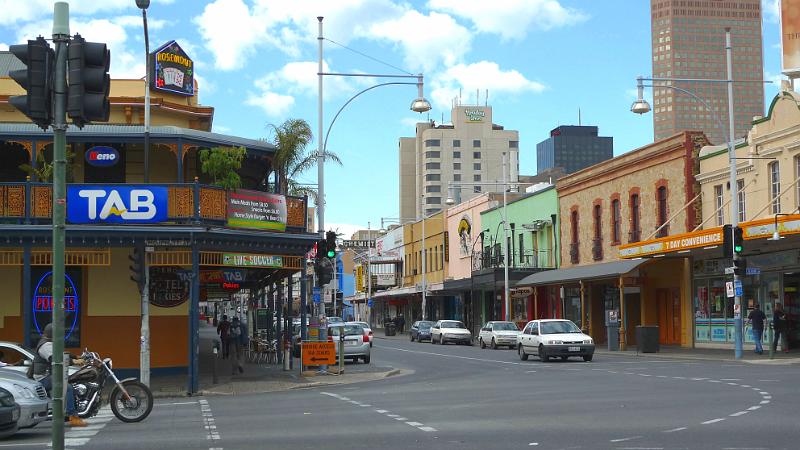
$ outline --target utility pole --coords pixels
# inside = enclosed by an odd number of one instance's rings
[[[150,387],[150,328],[149,320],[150,316],[149,309],[149,283],[148,248],[144,246],[142,256],[143,282],[141,297],[141,320],[140,353],[140,381],[147,386]]]
[[[367,317],[365,321],[371,326],[371,308],[370,304],[372,288],[371,283],[371,254],[372,250],[371,245],[371,222],[368,221],[368,240],[367,267],[368,285],[367,302],[366,300],[367,308]]]
[[[66,77],[69,36],[69,3],[57,1],[54,5],[53,40],[55,46],[54,99],[53,130],[54,134],[53,173],[52,286],[53,290],[52,325],[52,341],[53,345],[52,374],[53,416],[52,431],[52,449],[57,450],[64,450],[64,393],[65,389],[64,350],[64,317],[65,243],[66,181],[66,132],[67,88]]]

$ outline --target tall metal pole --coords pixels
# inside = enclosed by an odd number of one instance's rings
[[[504,151],[503,156],[503,217],[504,241],[503,245],[504,259],[504,300],[505,308],[504,321],[510,321],[510,300],[509,277],[509,265],[508,242],[508,217],[507,212],[508,170],[506,158],[507,155]]]
[[[369,303],[371,298],[371,255],[372,249],[369,243],[371,240],[371,222],[368,221],[368,244],[367,265],[368,287],[367,299],[366,303],[367,307],[367,315],[366,322],[371,325],[371,308]]]
[[[144,31],[146,65],[145,86],[145,113],[144,124],[145,128],[144,135],[144,172],[143,179],[144,183],[149,183],[149,160],[150,146],[149,142],[150,134],[150,68],[149,45],[149,35],[148,31],[146,10],[144,7],[142,11]]]
[[[426,281],[426,273],[427,269],[426,264],[426,255],[425,240],[426,236],[425,227],[425,220],[424,201],[422,207],[422,254],[421,252],[422,258],[422,320],[426,320],[426,305],[427,301],[426,294],[427,290]]]
[[[323,137],[323,38],[323,16],[317,16],[319,33],[318,36],[318,137],[317,165],[318,171],[318,192],[317,201],[318,223],[318,230],[321,238],[324,238],[324,210],[325,206],[324,183],[324,153],[325,151]]]
[[[738,187],[737,183],[735,145],[734,144],[735,134],[733,88],[732,53],[732,48],[730,28],[726,28],[727,89],[728,99],[729,132],[728,145],[728,150],[730,166],[731,218],[731,243],[734,244],[735,229],[738,225]],[[734,298],[735,354],[735,359],[741,359],[743,350],[743,332],[742,328],[743,322],[741,308],[741,296],[736,293]],[[733,266],[737,266],[738,255],[734,249],[735,245],[731,245]],[[735,270],[733,275],[734,287],[738,286],[740,282],[739,275]]]
[[[143,247],[144,252],[142,265],[143,269],[143,287],[141,297],[141,325],[140,348],[140,381],[145,385],[150,386],[150,335],[149,312],[149,272],[147,248]]]
[[[69,35],[69,5],[65,2],[56,2],[54,6],[53,38],[56,56],[54,80],[54,144],[53,195],[52,294],[53,299],[52,314],[52,390],[53,404],[52,449],[57,450],[64,450],[64,374],[64,325],[65,233],[66,181],[66,75],[66,70]]]

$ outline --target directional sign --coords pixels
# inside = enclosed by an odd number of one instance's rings
[[[759,268],[753,267],[750,267],[746,268],[746,275],[760,275],[761,273],[761,269]]]
[[[726,284],[726,293],[728,298],[734,297],[734,289],[733,282],[727,281]]]
[[[335,343],[331,342],[302,342],[302,364],[306,366],[332,365],[336,365],[336,358]]]
[[[742,296],[743,294],[743,288],[741,280],[735,280],[734,286],[735,290],[735,295],[738,296]]]
[[[318,287],[313,287],[312,292],[313,302],[316,303],[320,303],[321,300],[320,295],[320,288]]]

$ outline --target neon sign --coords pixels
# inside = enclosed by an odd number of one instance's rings
[[[53,299],[52,276],[52,272],[50,271],[42,275],[37,284],[33,292],[32,304],[34,324],[37,332],[41,337],[45,325],[52,321]],[[65,273],[64,294],[65,334],[65,341],[69,339],[73,332],[75,331],[80,313],[80,298],[74,282],[70,276]]]

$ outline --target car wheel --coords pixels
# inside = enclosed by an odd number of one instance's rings
[[[435,344],[434,338],[432,334],[430,338],[430,343],[433,344]]]
[[[525,352],[521,344],[517,347],[519,358],[520,356],[520,360],[526,361],[528,360],[528,356]]]
[[[567,356],[561,356],[561,360],[563,361],[567,361],[569,357]]]
[[[443,335],[440,335],[439,340],[439,344],[444,346],[445,342]]]
[[[410,341],[413,342],[414,342],[414,338],[413,334],[408,335],[410,336]]]
[[[466,345],[471,346],[475,345],[474,344],[472,340],[470,339],[466,344]]]
[[[539,357],[542,362],[547,362],[549,361],[549,357],[546,353],[546,351],[542,344],[538,347],[538,353]]]
[[[490,346],[491,349],[496,350],[497,348],[496,342],[494,338],[492,338]]]
[[[483,338],[479,338],[479,345],[481,349],[485,349],[487,347],[482,339]]]
[[[365,364],[369,364],[371,359],[370,356],[371,355],[367,355],[363,357],[363,360]]]
[[[593,358],[593,355],[584,355],[583,358],[584,362],[591,362]]]

